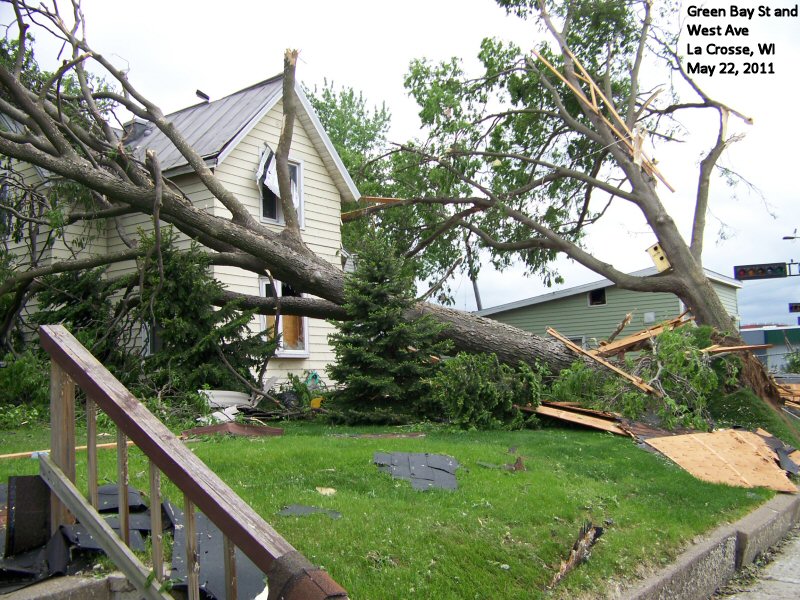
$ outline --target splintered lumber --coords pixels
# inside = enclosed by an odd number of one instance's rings
[[[570,82],[545,58],[537,50],[531,52],[557,77],[575,94],[576,98],[580,101],[600,119],[604,122],[619,139],[622,145],[627,148],[635,162],[640,161],[643,168],[649,175],[657,177],[671,192],[675,191],[656,167],[654,162],[645,156],[640,150],[635,147],[633,134],[615,110],[612,103],[606,98],[603,92],[578,60],[569,50],[565,50],[578,71],[573,71],[575,77],[589,86],[590,99],[581,88],[575,86]],[[597,101],[598,97],[605,103],[607,109],[615,119],[616,123],[607,118]]]
[[[779,394],[786,404],[795,404],[800,403],[800,384],[790,383],[775,383]]]
[[[695,477],[704,481],[740,487],[764,487],[782,492],[797,493],[797,488],[778,465],[773,451],[759,435],[752,432],[732,430],[720,430],[710,433],[700,433],[647,439],[646,443],[672,460]]]
[[[340,215],[343,222],[348,222],[356,219],[368,214],[373,211],[376,205],[380,205],[395,204],[400,202],[404,202],[404,199],[398,198],[377,197],[367,196],[362,196],[359,201],[374,203],[370,206],[365,207],[342,213]]]
[[[617,423],[615,415],[599,413],[599,411],[579,410],[567,407],[559,408],[549,403],[544,402],[535,408],[523,406],[517,407],[522,411],[536,414],[558,419],[564,421],[589,427],[623,436],[631,435],[626,431]],[[594,414],[585,414],[589,412]]]
[[[602,345],[605,345],[613,341],[623,330],[631,321],[633,316],[633,312],[628,312],[612,333]]]
[[[581,347],[575,344],[552,328],[547,328],[547,333],[560,341],[566,346],[575,352],[586,356],[626,379],[643,392],[651,394],[657,397],[662,397],[662,393],[645,382],[642,378],[630,374],[610,363],[604,359],[585,350]]]
[[[672,330],[682,326],[693,321],[694,316],[684,320],[685,312],[675,318],[658,324],[625,337],[617,340],[612,343],[610,340],[599,348],[590,352],[595,355],[603,357],[613,356],[620,353],[637,349],[639,345],[652,339],[665,331]]]
[[[718,354],[730,352],[744,351],[748,351],[760,349],[764,349],[773,347],[773,344],[760,344],[748,345],[728,346],[724,346],[717,344],[712,345],[701,350],[701,352],[709,354]]]
[[[588,522],[584,524],[578,537],[574,543],[567,560],[562,560],[558,571],[551,582],[549,587],[552,588],[565,576],[576,567],[588,559],[590,555],[592,547],[604,532],[603,528]]]
[[[50,449],[43,449],[45,450],[30,451],[7,454],[0,455],[0,459],[27,458],[44,454],[50,454]],[[94,447],[98,449],[104,449],[117,448],[117,442],[110,442],[112,443],[98,444]],[[75,451],[80,451],[87,450],[88,446],[87,445],[75,446]],[[135,445],[133,441],[128,440],[126,445],[130,446]]]

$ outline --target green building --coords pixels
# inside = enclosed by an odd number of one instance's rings
[[[598,341],[605,339],[611,334],[628,313],[632,313],[632,319],[626,330],[631,333],[677,316],[686,310],[681,300],[673,294],[641,292],[621,289],[605,278],[598,281],[478,311],[478,314],[543,336],[549,326],[576,342],[588,347],[595,347]],[[742,286],[738,281],[715,272],[705,269],[706,274],[728,312],[737,324],[739,320],[737,292]],[[654,267],[631,273],[636,276],[653,276],[659,272]]]

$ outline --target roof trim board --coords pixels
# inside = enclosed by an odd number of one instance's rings
[[[300,87],[296,87],[297,94],[313,127],[314,131],[318,134],[323,145],[335,167],[336,171],[342,178],[343,182],[352,198],[347,197],[346,200],[355,201],[362,197],[360,193],[344,165],[333,144],[306,96]],[[344,200],[347,194],[342,194]]]
[[[486,316],[548,302],[563,298],[569,297],[607,287],[614,287],[616,284],[606,278],[597,281],[517,301],[481,310],[475,313],[481,316]],[[704,269],[706,276],[713,281],[736,288],[743,287],[740,282],[708,269]],[[658,275],[658,271],[654,266],[630,273],[630,275],[642,277]]]

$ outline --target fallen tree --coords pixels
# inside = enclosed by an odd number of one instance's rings
[[[17,38],[4,41],[0,63],[0,112],[5,126],[0,130],[0,153],[22,163],[37,166],[55,178],[79,184],[86,193],[81,202],[58,207],[58,220],[42,216],[41,206],[51,209],[46,196],[19,180],[20,197],[38,199],[13,206],[5,199],[3,208],[25,226],[47,228],[78,221],[90,222],[136,212],[151,215],[156,232],[165,222],[217,254],[216,261],[288,282],[296,290],[316,296],[292,307],[289,301],[282,309],[320,317],[340,318],[345,276],[338,267],[316,256],[302,241],[290,191],[287,158],[295,117],[295,52],[286,52],[283,90],[284,124],[276,153],[281,202],[287,223],[280,234],[265,228],[221,182],[160,108],[137,90],[127,75],[88,44],[79,1],[74,0],[68,20],[55,6],[35,5],[13,0],[14,20],[7,31],[17,30]],[[553,171],[533,179],[553,182],[564,176],[587,184],[586,211],[591,190],[598,188],[639,206],[673,262],[673,273],[645,279],[625,275],[582,250],[575,242],[558,235],[535,215],[516,214],[500,195],[464,174],[458,176],[478,193],[457,199],[417,198],[416,203],[457,207],[444,224],[465,226],[490,246],[563,251],[625,288],[653,292],[671,292],[682,298],[701,322],[726,330],[732,325],[703,272],[700,257],[709,186],[698,196],[691,247],[684,242],[656,194],[654,175],[624,149],[607,118],[581,103],[568,109],[562,91],[543,77],[540,81],[551,93],[556,112],[538,111],[549,119],[554,117],[606,149],[601,158],[619,167],[631,191],[576,171],[567,166],[551,165],[540,156],[530,160]],[[420,302],[412,312],[429,314],[446,325],[445,333],[460,350],[494,352],[505,361],[544,362],[554,373],[569,365],[574,357],[555,341],[464,312]],[[215,216],[197,208],[161,172],[157,155],[149,153],[146,160],[138,160],[112,125],[116,109],[123,109],[158,128],[178,149],[201,182],[231,215],[227,217]],[[12,312],[23,305],[35,280],[45,274],[131,259],[139,251],[133,246],[129,251],[100,258],[88,258],[38,265],[34,261],[9,273],[0,287],[0,296],[9,295]],[[502,243],[463,219],[465,204],[470,214],[499,210],[531,228],[533,239]],[[38,71],[28,31],[34,25],[61,41],[70,54],[54,74]],[[568,82],[580,83],[570,45],[567,24],[559,31],[541,5],[543,19],[556,41]],[[702,105],[720,114],[720,133],[700,173],[703,182],[729,140],[725,137],[728,108],[705,97]],[[626,122],[632,126],[648,105],[634,84],[628,98]],[[650,33],[649,3],[640,24],[640,49],[630,73],[632,83],[637,81],[641,50]],[[423,157],[453,171],[457,165],[423,152]],[[269,300],[252,298],[248,302],[270,312]],[[89,64],[106,78],[102,81],[90,74]],[[671,112],[665,107],[649,116]],[[529,60],[524,69],[538,70]],[[407,153],[421,152],[418,148],[406,147]],[[521,170],[522,178],[534,177]]]

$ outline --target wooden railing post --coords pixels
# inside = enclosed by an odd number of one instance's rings
[[[184,522],[186,541],[186,545],[185,549],[186,555],[187,587],[188,600],[200,600],[199,587],[199,561],[196,525],[195,507],[188,495],[184,495]]]
[[[99,503],[97,472],[97,429],[96,418],[97,410],[96,405],[91,397],[87,397],[86,403],[87,423],[87,475],[89,498],[91,505],[97,510]]]
[[[130,529],[128,495],[129,480],[128,467],[128,460],[127,437],[119,427],[117,430],[117,454],[118,498],[118,511],[120,536],[126,545],[130,546]]]
[[[224,573],[226,585],[226,600],[237,600],[238,596],[238,587],[236,566],[235,557],[235,546],[227,535],[223,535],[223,542],[224,568]]]
[[[164,578],[163,539],[163,528],[161,510],[161,484],[160,486],[161,475],[159,469],[151,460],[149,466],[150,505],[151,517],[151,537],[153,570],[157,581],[162,582]]]
[[[51,459],[73,484],[76,478],[75,459],[75,385],[68,375],[55,361],[51,360],[50,397],[51,429]],[[63,503],[59,500],[55,494],[51,494],[51,533],[55,533],[61,524],[70,524],[76,521]]]

